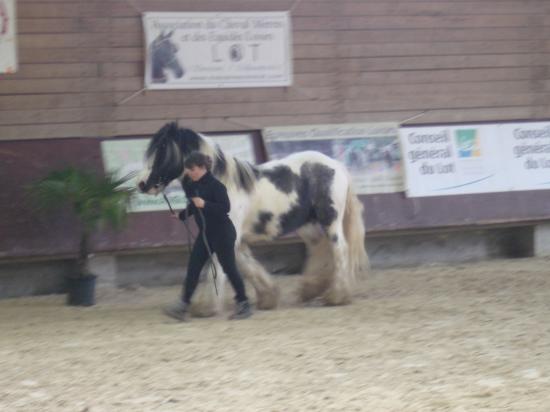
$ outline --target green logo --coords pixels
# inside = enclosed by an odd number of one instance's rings
[[[458,150],[458,154],[460,158],[466,158],[479,157],[481,156],[481,152],[477,130],[478,129],[463,129],[455,131],[455,139],[457,146]]]

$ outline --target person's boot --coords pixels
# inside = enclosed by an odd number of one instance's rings
[[[252,310],[250,305],[248,301],[246,300],[241,302],[237,302],[236,307],[234,313],[228,318],[231,320],[236,320],[245,319],[251,316],[252,314]]]
[[[188,310],[188,306],[184,301],[179,301],[171,305],[167,306],[163,309],[164,314],[172,318],[182,322],[187,320]]]

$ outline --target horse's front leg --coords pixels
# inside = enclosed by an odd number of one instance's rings
[[[243,227],[243,223],[247,214],[250,213],[250,201],[249,197],[235,196],[232,199],[232,214],[229,215],[234,224],[236,232],[235,254],[237,267],[242,276],[254,287],[256,298],[256,306],[258,309],[267,310],[276,308],[279,296],[279,290],[269,274],[265,269],[254,257],[249,247],[243,240],[243,233],[246,232]]]
[[[266,310],[277,308],[279,295],[279,290],[266,270],[254,257],[248,245],[240,243],[236,251],[236,258],[238,269],[251,284],[254,288],[256,293],[256,308]]]
[[[212,263],[208,262],[204,267],[201,273],[199,284],[192,299],[191,310],[192,315],[199,317],[210,317],[222,312],[224,299],[225,281],[226,277],[215,255]],[[214,283],[214,274],[218,274]]]

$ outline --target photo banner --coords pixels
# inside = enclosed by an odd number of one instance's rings
[[[101,147],[104,166],[106,172],[115,173],[116,177],[122,177],[137,172],[135,177],[126,183],[125,187],[135,188],[140,178],[139,174],[144,168],[144,156],[150,139],[144,138],[132,139],[106,140],[101,142]],[[251,134],[234,134],[210,136],[221,148],[227,154],[252,163],[256,163]],[[132,212],[165,211],[168,207],[162,195],[155,196],[137,193],[133,198],[127,211]],[[164,190],[174,210],[183,209],[188,205],[179,181],[175,180]]]
[[[398,138],[398,123],[370,123],[315,125],[266,128],[262,131],[269,159],[279,159],[296,152],[310,150],[318,151],[344,164],[351,175],[357,194],[366,194],[399,192],[404,190],[401,156]]]
[[[183,13],[143,13],[143,22],[146,50],[145,87],[149,89],[191,89],[214,88],[275,87],[288,86],[292,84],[292,65],[290,16],[288,12],[253,12],[199,13],[195,12]]]
[[[0,74],[7,73],[15,73],[17,70],[17,57],[16,34],[16,21],[15,0],[0,0]]]

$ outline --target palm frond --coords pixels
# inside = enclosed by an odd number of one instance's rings
[[[107,223],[115,228],[119,228],[125,223],[126,211],[135,189],[122,186],[135,174],[118,177],[114,174],[100,175],[90,171],[69,167],[64,169],[51,172],[43,179],[30,186],[29,190],[35,198],[38,205],[42,208],[54,208],[66,204],[70,205],[85,228],[91,231]]]

